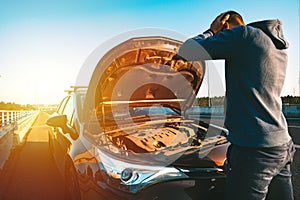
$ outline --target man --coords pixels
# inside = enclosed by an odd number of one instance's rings
[[[282,105],[280,96],[285,77],[288,57],[286,51],[288,43],[283,36],[281,22],[277,20],[266,20],[245,25],[241,15],[233,11],[229,11],[219,15],[211,24],[210,29],[199,35],[186,41],[180,48],[178,52],[179,57],[190,60],[225,59],[226,95],[226,112],[225,125],[229,132],[228,139],[231,143],[227,153],[228,167],[226,185],[226,199],[233,200],[277,199],[284,200],[293,199],[293,195],[290,166],[294,152],[293,144],[288,132],[286,120],[282,113]]]

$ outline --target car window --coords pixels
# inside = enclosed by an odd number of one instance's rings
[[[70,97],[66,103],[65,107],[62,114],[66,115],[69,123],[72,125],[73,121],[72,123],[72,118],[74,111],[74,107],[73,98]]]
[[[70,96],[66,96],[61,102],[58,108],[57,113],[59,114],[63,114],[64,109],[68,100],[69,100]]]
[[[177,113],[173,110],[171,108],[160,106],[153,106],[149,107],[140,107],[132,108],[131,110],[131,114],[134,115],[151,115],[155,114],[170,115],[177,115]]]

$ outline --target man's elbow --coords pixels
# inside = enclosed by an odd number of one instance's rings
[[[178,51],[178,55],[184,58],[185,60],[190,61],[201,61],[210,59],[210,57],[206,50],[202,47],[201,43],[200,43],[195,40],[191,38],[191,39],[186,40],[181,46]]]

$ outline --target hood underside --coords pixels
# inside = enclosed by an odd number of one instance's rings
[[[179,110],[184,110],[191,106],[202,82],[204,73],[204,68],[200,62],[187,62],[180,60],[171,60],[176,53],[176,49],[180,46],[182,42],[162,37],[145,37],[143,38],[134,38],[124,42],[110,50],[98,63],[97,68],[102,68],[102,74],[92,74],[98,78],[95,94],[95,108],[99,107],[99,105],[104,104],[128,103],[130,107],[134,107],[141,103],[147,105],[162,103],[167,106],[175,108]]]
[[[96,145],[101,148],[117,153],[125,151],[128,159],[132,155],[131,161],[143,160],[164,163],[171,163],[179,157],[185,150],[190,149],[190,145],[196,140],[199,134],[199,130],[203,131],[205,129],[196,124],[190,125],[194,120],[184,120],[181,113],[193,104],[203,79],[205,68],[201,62],[188,62],[181,60],[172,59],[183,42],[164,37],[141,37],[130,39],[110,49],[100,60],[96,66],[89,86],[85,102],[85,135]],[[196,149],[200,148],[199,144]]]

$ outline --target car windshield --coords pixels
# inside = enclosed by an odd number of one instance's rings
[[[163,116],[167,115],[168,116],[173,115],[177,116],[178,115],[178,111],[174,109],[168,107],[164,107],[159,105],[155,106],[147,107],[137,107],[126,109],[115,110],[115,111],[106,115],[106,117],[121,118],[131,118],[138,117],[151,116],[155,115],[157,116],[161,115]]]

